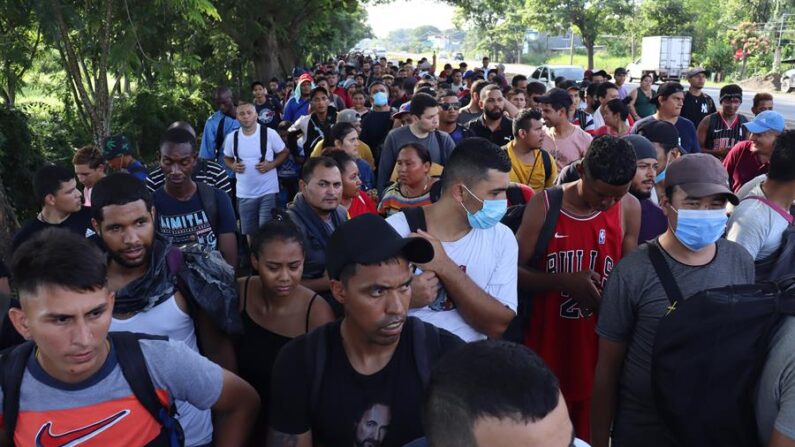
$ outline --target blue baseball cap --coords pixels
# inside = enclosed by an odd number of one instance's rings
[[[785,129],[785,121],[782,115],[774,111],[764,111],[758,115],[751,121],[744,124],[747,130],[753,133],[763,133],[768,131],[783,132]]]
[[[475,72],[471,70],[468,70],[463,74],[462,79],[468,79],[474,76],[475,76]]]

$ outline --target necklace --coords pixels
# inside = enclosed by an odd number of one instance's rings
[[[66,218],[59,220],[61,221],[56,222],[52,222],[46,219],[41,211],[37,214],[37,219],[42,222],[51,225],[58,225],[62,223],[66,220]]]
[[[405,191],[400,191],[403,196],[406,197],[415,197],[419,195],[424,194],[427,190],[429,185],[430,179],[430,177],[426,175],[425,182],[425,183],[422,190],[419,194],[414,194],[416,195],[409,194],[411,188],[407,185],[400,185],[404,190]]]

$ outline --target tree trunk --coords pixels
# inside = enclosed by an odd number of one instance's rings
[[[0,257],[7,261],[9,260],[12,236],[19,228],[19,223],[17,219],[16,214],[8,199],[4,186],[0,178]]]
[[[256,77],[261,81],[265,82],[274,77],[283,77],[291,72],[292,68],[296,66],[298,62],[298,58],[293,49],[292,42],[281,41],[273,30],[260,35],[254,42],[255,49],[253,62]]]
[[[592,42],[588,41],[588,42],[585,41],[583,42],[587,52],[588,64],[587,69],[591,69],[591,71],[594,67],[594,45]]]

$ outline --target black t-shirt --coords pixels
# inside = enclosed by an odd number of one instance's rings
[[[12,244],[12,252],[24,242],[29,239],[38,232],[48,228],[64,228],[74,232],[82,236],[88,237],[94,234],[90,224],[90,208],[84,207],[79,211],[72,214],[64,221],[56,225],[43,222],[37,218],[33,218],[26,222],[14,236]]]
[[[6,278],[10,276],[9,270],[8,269],[5,264],[1,259],[0,261],[0,278]]]
[[[712,113],[716,113],[716,108],[713,100],[710,96],[702,92],[701,96],[694,96],[688,90],[685,95],[681,112],[681,116],[686,118],[693,122],[694,126],[698,127],[703,118]]]
[[[342,345],[339,320],[319,330],[326,330],[327,356],[315,409],[311,408],[314,366],[306,363],[313,357],[307,354],[307,336],[298,337],[286,345],[279,354],[274,368],[270,402],[271,426],[277,431],[290,434],[300,434],[311,430],[315,444],[330,446],[366,446],[369,439],[375,445],[398,447],[423,436],[420,413],[425,391],[415,361],[412,324],[430,325],[410,317],[404,326],[399,343],[390,361],[382,370],[368,376],[356,372],[351,365]],[[457,336],[440,329],[440,355],[463,343]]]
[[[392,130],[393,124],[391,117],[392,111],[379,112],[375,111],[371,111],[362,118],[362,130],[360,139],[368,145],[376,156],[381,154],[377,153],[379,145],[382,145],[389,131]],[[376,167],[378,163],[378,158],[376,158]]]
[[[266,101],[262,104],[254,104],[258,117],[258,122],[261,124],[276,130],[281,120],[282,108],[278,98],[272,95],[266,95]]]
[[[504,146],[513,139],[512,120],[503,116],[499,126],[496,131],[492,132],[490,128],[485,124],[483,114],[478,118],[467,123],[467,127],[473,136],[480,137],[487,139],[501,147]]]

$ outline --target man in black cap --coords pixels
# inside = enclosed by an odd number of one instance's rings
[[[333,295],[345,308],[344,318],[291,341],[281,350],[273,369],[271,404],[271,426],[267,445],[271,447],[293,446],[310,447],[313,443],[331,446],[401,446],[423,435],[420,411],[431,368],[442,354],[463,343],[456,336],[407,315],[411,297],[412,263],[427,263],[434,258],[433,245],[423,238],[403,238],[379,216],[364,214],[340,225],[328,242],[327,265]],[[367,430],[362,418],[370,418],[378,430]]]
[[[696,124],[700,123],[705,116],[716,112],[716,107],[713,99],[707,94],[702,91],[706,81],[706,70],[701,67],[695,67],[687,73],[687,79],[690,86],[684,97],[684,102],[681,115]]]
[[[592,84],[598,84],[607,81],[612,80],[612,78],[605,70],[601,69],[602,70],[595,71],[591,73],[590,80]]]
[[[641,214],[640,227],[638,238],[638,245],[655,238],[666,231],[668,226],[666,218],[662,210],[651,198],[654,189],[657,170],[659,166],[658,151],[654,144],[645,137],[638,135],[628,135],[621,138],[632,144],[636,157],[637,170],[628,191],[640,201]]]
[[[738,200],[728,187],[728,174],[716,158],[706,154],[689,154],[671,163],[666,180],[666,195],[662,200],[662,207],[669,222],[668,231],[652,242],[641,246],[617,263],[605,285],[596,331],[599,337],[599,348],[591,410],[591,442],[594,447],[608,447],[610,438],[615,446],[665,447],[678,445],[666,429],[655,407],[651,384],[651,353],[658,324],[671,304],[651,259],[660,259],[670,272],[683,297],[690,297],[703,290],[731,285],[754,283],[754,265],[752,256],[739,245],[721,238],[726,226],[727,218],[724,210],[727,202],[737,204]]]
[[[672,124],[677,128],[681,142],[680,145],[684,153],[700,153],[701,149],[698,142],[695,126],[691,121],[681,115],[682,108],[685,95],[683,86],[677,82],[666,82],[660,86],[656,95],[652,98],[651,103],[657,106],[657,110],[654,114],[635,122],[630,133],[637,133],[640,128],[650,121],[659,120],[666,121]]]
[[[720,100],[721,110],[708,115],[698,124],[697,135],[702,152],[713,155],[722,160],[736,143],[747,139],[749,132],[742,126],[749,120],[739,113],[739,108],[742,103],[743,92],[741,86],[734,84],[727,84],[720,89]]]

